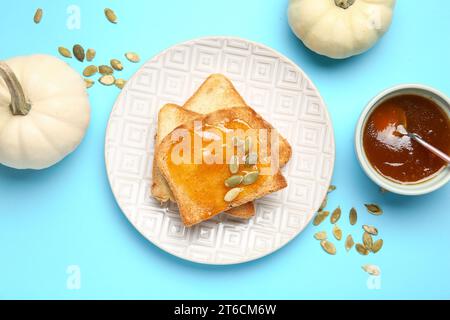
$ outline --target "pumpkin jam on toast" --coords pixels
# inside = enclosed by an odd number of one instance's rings
[[[185,109],[179,106],[172,104],[165,104],[160,110],[158,116],[157,133],[155,139],[155,150],[158,148],[162,140],[177,127],[184,123],[192,121],[202,115]],[[170,200],[174,202],[176,201],[170,188],[156,163],[156,156],[153,160],[153,167],[152,172],[153,180],[151,190],[153,197],[162,202],[166,202]],[[250,202],[228,210],[227,213],[235,217],[243,219],[248,219],[254,216],[255,211],[253,203]]]
[[[179,126],[162,140],[157,150],[155,157],[157,164],[169,186],[178,205],[183,222],[187,226],[191,226],[201,222],[229,209],[245,204],[286,187],[287,184],[279,169],[279,145],[278,134],[275,129],[252,109],[246,106],[220,110],[196,118]]]

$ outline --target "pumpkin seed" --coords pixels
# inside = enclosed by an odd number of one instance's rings
[[[35,24],[39,24],[41,22],[43,14],[43,10],[40,8],[39,7],[36,11],[33,19]]]
[[[94,81],[90,79],[84,79],[86,86],[86,88],[90,88],[94,85]]]
[[[73,48],[73,53],[77,60],[80,60],[78,61],[83,62],[85,58],[85,52],[82,46],[78,44],[75,44]]]
[[[90,77],[97,73],[98,71],[98,70],[97,66],[93,65],[90,65],[86,67],[83,71],[83,75],[86,77]]]
[[[225,194],[224,201],[229,202],[231,202],[237,198],[240,193],[241,193],[243,189],[241,188],[234,188],[230,190]]]
[[[384,242],[383,241],[382,239],[379,239],[377,240],[373,243],[372,250],[373,253],[376,253],[381,250],[382,247]]]
[[[318,212],[313,221],[313,225],[317,226],[323,222],[329,214],[329,211],[322,211]]]
[[[140,62],[140,58],[138,54],[133,52],[127,52],[125,55],[126,58],[131,62],[136,63]]]
[[[380,188],[380,192],[383,194],[390,192],[389,191],[381,187]]]
[[[244,177],[243,182],[244,185],[250,185],[256,182],[259,176],[259,172],[257,171],[247,173]]]
[[[257,153],[253,153],[255,152],[248,154],[245,159],[245,164],[248,165],[253,165],[257,163],[258,156]]]
[[[342,239],[342,231],[339,227],[339,226],[335,224],[333,228],[333,234],[335,238],[339,241]]]
[[[115,82],[115,86],[120,89],[123,89],[124,85],[125,87],[126,81],[127,80],[121,79],[116,79]]]
[[[96,51],[94,49],[90,48],[89,48],[86,53],[86,59],[87,61],[91,61],[95,58],[96,54]]]
[[[110,67],[106,65],[100,65],[98,68],[99,72],[103,75],[110,75],[114,73],[114,70]]]
[[[327,204],[327,197],[325,197],[321,205],[322,206],[320,206],[318,211],[323,211],[324,207],[325,208]]]
[[[244,179],[245,178],[241,175],[234,175],[225,180],[225,185],[230,188],[233,188],[240,184]]]
[[[68,49],[64,47],[60,46],[59,48],[58,46],[58,52],[64,57],[68,58],[72,58],[72,54],[69,49]]]
[[[369,251],[372,250],[373,244],[373,239],[371,235],[369,233],[365,232],[364,231],[363,237],[363,241],[364,247],[368,249]]]
[[[374,215],[381,215],[383,214],[383,210],[376,204],[365,204],[366,208],[367,208],[368,212]]]
[[[362,269],[369,274],[374,276],[378,276],[382,273],[381,272],[378,266],[369,264],[367,264],[362,266]]]
[[[123,66],[121,62],[117,59],[111,59],[110,61],[110,65],[113,66],[111,67],[118,71],[122,71],[123,70]]]
[[[360,253],[362,255],[367,255],[369,254],[369,250],[363,245],[359,243],[355,245],[355,247],[358,253]]]
[[[351,225],[355,225],[357,222],[357,212],[355,208],[352,208],[350,211],[349,217],[350,223]]]
[[[354,245],[354,241],[352,235],[348,235],[345,242],[345,246],[347,253]]]
[[[375,236],[378,235],[378,230],[374,226],[364,225],[362,227],[364,230],[365,231],[370,234]]]
[[[330,193],[336,190],[336,186],[334,185],[330,185],[328,189],[328,193]]]
[[[230,158],[229,167],[229,169],[232,174],[236,174],[239,170],[239,160],[237,156],[235,155]]]
[[[327,233],[325,231],[321,231],[319,232],[318,232],[314,234],[314,238],[317,240],[326,240],[327,238]]]
[[[331,255],[335,255],[336,253],[336,248],[334,244],[326,240],[322,240],[321,243],[321,245],[325,252],[326,252]]]
[[[115,79],[114,76],[110,75],[105,75],[101,77],[100,76],[99,81],[100,83],[106,86],[110,86],[114,84],[115,83]]]
[[[112,9],[108,8],[105,8],[104,11],[106,17],[109,22],[116,24],[117,22],[117,17],[115,13]]]
[[[340,207],[339,207],[335,209],[332,214],[330,220],[332,224],[334,224],[340,219],[341,215],[341,211]]]

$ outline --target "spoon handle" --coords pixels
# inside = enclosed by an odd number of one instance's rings
[[[416,134],[412,133],[409,133],[410,137],[414,139],[416,141],[434,154],[443,160],[447,162],[447,164],[450,164],[450,156],[449,156],[440,150],[426,142],[421,137]]]

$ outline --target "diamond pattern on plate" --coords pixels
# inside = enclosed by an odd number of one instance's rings
[[[309,222],[325,196],[333,170],[335,154],[334,136],[328,112],[316,88],[299,67],[270,48],[242,39],[226,37],[210,37],[190,41],[172,47],[147,62],[133,77],[122,91],[113,108],[106,133],[105,156],[107,171],[113,193],[121,209],[132,224],[149,240],[164,250],[179,257],[200,263],[219,264],[234,264],[259,258],[277,250],[298,235]],[[289,141],[293,148],[293,157],[283,170],[289,184],[287,188],[256,201],[256,215],[249,221],[222,214],[191,228],[186,228],[181,221],[176,204],[172,203],[161,205],[150,196],[154,139],[158,110],[164,103],[176,103],[182,105],[210,73],[222,73],[231,79],[248,104],[274,125]]]

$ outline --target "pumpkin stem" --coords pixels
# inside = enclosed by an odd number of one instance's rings
[[[9,90],[11,97],[11,101],[10,108],[12,115],[22,115],[24,116],[28,114],[31,108],[31,105],[28,101],[27,103],[23,89],[18,80],[16,76],[9,66],[5,62],[0,61],[0,76],[6,84]]]
[[[353,5],[356,0],[335,0],[335,5],[342,8],[342,9],[346,9]]]

